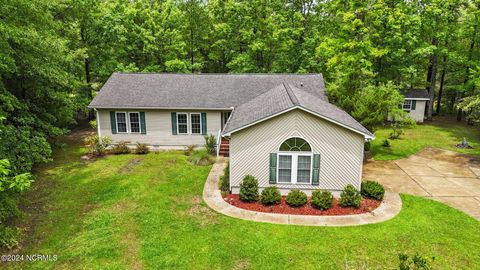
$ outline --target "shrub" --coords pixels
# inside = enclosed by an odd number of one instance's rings
[[[250,175],[246,175],[243,179],[242,183],[240,185],[240,198],[241,200],[246,202],[257,201],[259,193],[258,192],[258,182],[256,178],[254,176]]]
[[[188,161],[192,163],[193,165],[206,166],[213,164],[215,161],[215,159],[204,149],[200,149],[202,150],[197,150],[193,152],[192,152],[191,156],[188,157]]]
[[[414,256],[410,258],[407,254],[404,254],[400,253],[399,255],[398,253],[399,261],[399,268],[397,269],[404,270],[416,269],[419,270],[429,270],[433,269],[431,265],[435,260],[435,257],[431,257],[431,259],[430,259],[419,254],[418,253]]]
[[[113,146],[110,150],[111,153],[114,154],[126,154],[130,153],[130,150],[128,146],[129,141],[120,141],[119,143]]]
[[[333,200],[333,196],[331,192],[328,191],[316,190],[312,192],[312,194],[311,203],[313,207],[318,209],[325,210],[331,208]]]
[[[390,147],[390,141],[387,139],[385,139],[382,144],[383,147]]]
[[[145,154],[149,153],[150,149],[149,150],[149,145],[145,143],[141,143],[137,142],[136,144],[135,153],[138,154]]]
[[[371,147],[371,143],[372,142],[368,141],[364,143],[364,151],[370,151]]]
[[[220,177],[219,188],[221,191],[226,192],[229,190],[229,163],[227,163],[227,165],[225,169],[224,170],[224,174]]]
[[[110,137],[106,136],[105,137],[101,137],[95,134],[87,136],[84,140],[84,141],[87,147],[87,149],[90,154],[100,156],[105,154],[106,150],[106,148],[110,145],[112,141]]]
[[[262,204],[267,205],[277,204],[280,203],[281,199],[281,195],[279,189],[276,187],[268,187],[264,189],[261,194],[261,200]]]
[[[215,136],[211,134],[206,134],[208,135],[204,135],[205,142],[204,146],[205,148],[209,154],[214,155],[216,152],[216,140]]]
[[[288,194],[286,198],[286,202],[291,206],[296,207],[304,205],[307,203],[307,195],[303,192],[297,189],[292,189]]]
[[[352,206],[356,208],[360,207],[361,200],[361,196],[359,192],[357,191],[353,185],[350,184],[345,187],[340,196],[340,200],[339,205],[343,207],[348,207]]]
[[[370,198],[377,200],[382,200],[384,196],[385,190],[383,186],[377,182],[373,181],[363,181],[361,185],[361,195],[365,197]]]
[[[185,146],[184,150],[184,154],[187,156],[190,156],[193,152],[195,150],[196,146],[197,145],[193,144],[191,145]]]

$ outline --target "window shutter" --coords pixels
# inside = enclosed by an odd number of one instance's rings
[[[208,134],[207,133],[207,117],[206,113],[202,112],[201,115],[201,122],[202,126],[201,127],[203,136],[204,135]]]
[[[177,135],[177,113],[175,112],[171,112],[171,117],[172,133],[173,135]]]
[[[270,153],[270,171],[269,182],[270,184],[274,184],[276,183],[277,165],[277,154],[275,153]]]
[[[415,110],[416,108],[416,100],[412,100],[411,109],[411,110]]]
[[[312,185],[319,185],[319,178],[320,160],[320,155],[318,154],[314,154],[313,157],[313,164],[312,181]]]
[[[140,112],[140,126],[141,134],[146,134],[146,127],[145,112]]]
[[[111,130],[112,134],[117,134],[116,123],[116,115],[114,111],[110,111],[110,116],[111,126]]]

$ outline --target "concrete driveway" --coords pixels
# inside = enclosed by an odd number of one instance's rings
[[[400,193],[405,193],[422,196],[439,201],[458,209],[480,220],[480,157],[475,157],[450,151],[428,148],[415,155],[408,158],[394,161],[368,161],[364,164],[363,173],[363,179],[375,180],[384,185],[386,189]]]

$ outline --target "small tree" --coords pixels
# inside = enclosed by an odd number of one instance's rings
[[[210,134],[205,134],[207,135],[204,135],[205,142],[204,146],[207,151],[210,155],[215,155],[216,143],[216,139],[214,135]]]
[[[250,175],[246,175],[240,185],[240,199],[243,201],[248,202],[257,201],[258,199],[259,194],[258,189],[258,182],[256,178],[254,176]]]

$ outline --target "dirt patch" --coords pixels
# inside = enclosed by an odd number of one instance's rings
[[[135,157],[128,161],[128,163],[121,167],[118,171],[120,173],[127,173],[133,171],[134,167],[140,165],[143,159]]]
[[[236,260],[234,264],[232,270],[241,270],[250,269],[251,267],[251,263],[249,261],[243,260]]]
[[[129,265],[129,269],[139,270],[144,269],[143,265],[141,260],[137,259],[139,256],[140,244],[135,232],[128,232],[122,236],[121,242],[125,248],[124,252],[127,262]]]
[[[347,207],[342,207],[337,203],[339,203],[338,199],[334,199],[331,209],[325,210],[320,210],[312,207],[309,200],[304,206],[298,207],[291,207],[286,202],[286,197],[282,195],[281,203],[276,205],[266,206],[258,202],[245,202],[241,201],[238,194],[229,194],[223,199],[228,203],[232,205],[243,209],[260,212],[274,213],[298,215],[316,215],[325,216],[348,215],[362,214],[371,212],[377,208],[381,202],[379,201],[363,198],[359,208]]]
[[[214,224],[218,224],[217,215],[215,212],[208,207],[204,205],[203,204],[203,200],[198,196],[194,196],[191,200],[192,206],[184,213],[189,216],[193,217],[198,221],[201,226],[205,226]]]

